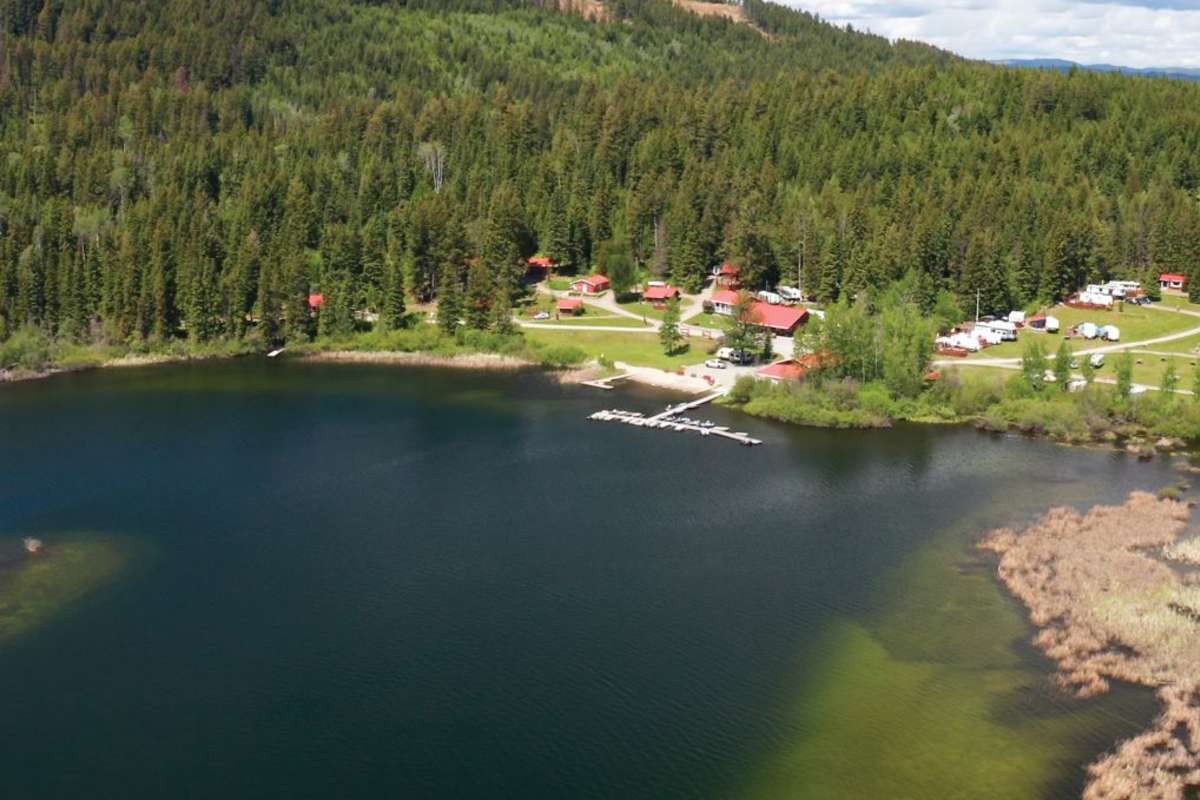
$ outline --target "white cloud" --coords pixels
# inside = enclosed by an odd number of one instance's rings
[[[1111,63],[1130,66],[1200,67],[1200,0],[1127,0],[1123,2],[1100,2],[1096,0],[943,0],[782,0],[839,25],[848,24],[892,38],[918,39],[970,57],[985,59],[1020,58],[1060,58],[1087,63]]]

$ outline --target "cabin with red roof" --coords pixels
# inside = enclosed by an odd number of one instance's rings
[[[642,293],[643,299],[648,302],[657,303],[664,303],[672,299],[678,298],[681,294],[679,289],[668,284],[660,283],[652,283],[645,286]]]
[[[543,256],[530,257],[527,261],[529,267],[549,271],[558,265],[557,261],[549,257]]]
[[[761,327],[769,328],[774,334],[781,336],[791,336],[798,327],[807,321],[809,314],[808,308],[774,305],[755,300],[750,308],[749,315],[750,320]]]
[[[572,291],[582,294],[595,295],[600,294],[609,289],[611,285],[610,281],[605,275],[595,274],[590,276],[576,280],[571,285]]]
[[[1187,279],[1185,275],[1174,273],[1162,273],[1159,277],[1160,285],[1161,289],[1165,290],[1184,291]]]
[[[801,381],[812,371],[830,365],[833,361],[833,357],[829,354],[805,354],[795,358],[782,360],[757,370],[757,375],[776,383],[784,381]]]
[[[738,292],[727,289],[715,291],[712,295],[711,300],[714,313],[723,315],[732,316],[735,307],[739,301],[739,296]]]
[[[726,262],[719,267],[715,272],[716,282],[717,286],[724,289],[737,289],[741,287],[740,277],[741,269],[733,264]]]
[[[771,329],[777,335],[785,336],[792,335],[800,325],[806,323],[810,312],[806,307],[774,305],[753,299],[749,307],[749,320],[757,325]],[[741,297],[738,292],[730,290],[720,290],[713,293],[711,300],[714,313],[731,316]]]
[[[576,316],[583,313],[584,307],[583,301],[579,298],[563,297],[558,299],[556,305],[557,311],[561,314],[566,314]]]

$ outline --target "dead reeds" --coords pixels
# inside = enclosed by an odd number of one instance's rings
[[[1164,710],[1149,731],[1120,744],[1115,751],[1089,767],[1088,800],[1144,799],[1182,800],[1191,787],[1200,787],[1200,600],[1200,586],[1168,563],[1175,555],[1190,556],[1190,549],[1176,544],[1190,514],[1184,503],[1135,492],[1123,507],[1096,507],[1083,515],[1072,509],[1053,509],[1025,531],[999,530],[988,536],[981,546],[1000,555],[999,576],[1029,609],[1032,622],[1040,629],[1034,641],[1058,666],[1058,681],[1083,698],[1106,692],[1113,679],[1157,688]]]

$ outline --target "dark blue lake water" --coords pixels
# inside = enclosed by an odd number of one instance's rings
[[[599,407],[658,409],[670,398],[636,389],[605,393],[521,375],[252,361],[91,372],[0,388],[0,539],[95,537],[118,543],[129,556],[118,576],[1,647],[0,772],[7,798],[375,798],[678,798],[867,796],[875,779],[901,797],[1077,797],[1088,760],[1144,723],[1154,709],[1145,693],[1125,689],[1085,705],[1056,695],[1018,609],[999,589],[970,545],[993,525],[1026,521],[1051,504],[1120,500],[1131,488],[1155,489],[1177,477],[1166,465],[954,428],[912,427],[872,433],[801,431],[710,408],[701,413],[768,441],[762,448],[585,421]]]

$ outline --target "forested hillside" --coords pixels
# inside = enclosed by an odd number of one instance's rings
[[[605,22],[516,1],[176,0],[4,0],[0,5],[0,339],[29,324],[64,339],[112,341],[257,337],[271,341],[313,335],[308,293],[327,295],[319,326],[328,333],[349,329],[362,309],[398,325],[406,301],[466,293],[477,306],[514,291],[525,258],[539,251],[576,270],[602,268],[609,253],[628,250],[646,270],[694,287],[712,266],[727,258],[742,265],[753,283],[796,282],[827,300],[890,283],[910,271],[927,307],[942,288],[995,310],[1061,295],[1089,277],[1197,271],[1200,245],[1200,85],[1107,75],[1010,70],[828,26],[812,16],[755,0],[744,5],[753,26],[695,16],[659,0],[611,0]]]

